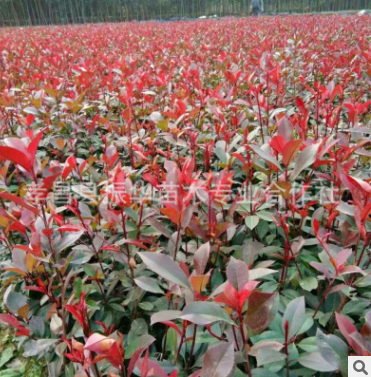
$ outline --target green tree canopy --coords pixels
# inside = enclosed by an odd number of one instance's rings
[[[133,20],[168,19],[175,17],[189,17],[194,18],[203,15],[211,15],[226,16],[231,15],[240,16],[249,14],[250,0],[0,0],[0,25],[6,26],[57,24],[93,22],[113,22]],[[285,12],[309,12],[336,11],[360,9],[366,9],[371,7],[371,0],[264,0],[266,13]]]

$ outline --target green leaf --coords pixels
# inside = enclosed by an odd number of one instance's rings
[[[139,221],[138,214],[130,207],[126,207],[124,210],[124,212],[130,216],[135,222],[138,222]]]
[[[191,322],[198,325],[207,325],[217,321],[222,321],[232,325],[234,325],[233,321],[224,309],[223,309],[218,305],[214,303],[208,302],[200,302],[193,302],[185,306],[179,317],[180,318]]]
[[[224,141],[218,141],[215,146],[215,154],[218,158],[223,164],[227,164],[230,157],[228,153],[227,154],[225,150],[226,142]]]
[[[163,294],[164,292],[160,287],[156,279],[144,276],[140,276],[140,277],[134,279],[135,283],[139,286],[138,287],[145,291],[153,293]]]
[[[289,327],[288,338],[290,339],[295,336],[302,326],[306,320],[305,313],[305,301],[304,297],[300,297],[295,299],[288,304],[283,317],[282,324],[283,330],[284,332],[284,325],[287,320]]]
[[[153,306],[150,302],[143,302],[139,304],[139,307],[143,309],[145,311],[152,311],[154,307]]]
[[[42,318],[41,317],[33,316],[30,321],[29,323],[29,327],[30,333],[36,337],[37,338],[42,338],[44,334],[45,330],[45,324]]]
[[[166,351],[169,352],[175,357],[178,347],[178,340],[179,334],[173,328],[169,327],[167,331],[166,344]]]
[[[84,232],[83,231],[79,231],[79,232],[70,233],[66,232],[64,236],[54,245],[53,245],[55,252],[59,253],[60,252],[66,249],[71,246],[81,237]]]
[[[0,371],[0,377],[24,377],[24,367],[23,365],[21,370],[21,368],[12,368],[6,369],[2,371]]]
[[[2,352],[0,359],[0,368],[5,365],[8,361],[12,359],[13,355],[13,350],[9,347]]]
[[[252,377],[277,377],[279,376],[275,373],[270,371],[271,370],[261,368],[257,368],[252,370]]]
[[[173,283],[181,286],[185,288],[191,289],[188,279],[182,269],[169,257],[165,255],[156,253],[146,252],[137,253],[141,258],[146,266],[151,270],[167,280]]]
[[[173,320],[178,319],[181,314],[181,311],[173,310],[163,310],[165,311],[160,311],[156,313],[154,313],[151,317],[151,325],[153,325],[160,322],[172,321]]]
[[[72,264],[81,265],[89,262],[93,255],[92,253],[85,250],[77,249],[73,252],[70,262]]]
[[[258,216],[254,215],[252,216],[247,216],[245,219],[245,223],[247,227],[251,230],[252,230],[258,225],[259,221],[260,220]]]
[[[318,280],[314,277],[309,277],[299,281],[301,287],[305,290],[309,292],[317,288],[318,286]]]
[[[301,356],[298,361],[302,365],[312,370],[318,371],[321,372],[332,372],[337,370],[338,368],[333,366],[324,359],[319,352],[311,352],[313,353],[308,353]]]
[[[208,333],[206,332],[201,332],[197,334],[196,340],[196,344],[209,343],[214,343],[219,341],[214,337]]]
[[[240,369],[236,368],[234,372],[234,376],[232,377],[248,377],[248,375],[242,372]],[[276,375],[275,377],[277,377]]]
[[[96,273],[96,269],[94,269],[92,265],[84,264],[82,267],[84,271],[89,277],[94,278],[95,278]]]
[[[305,333],[312,327],[314,323],[314,319],[310,316],[306,316],[303,324],[300,328],[297,333],[297,335],[300,335]]]
[[[135,339],[130,342],[128,347],[125,350],[125,359],[130,359],[136,350],[141,348],[145,348],[151,344],[155,341],[154,337],[148,334],[145,334]]]
[[[140,319],[135,319],[132,323],[130,330],[128,334],[128,338],[127,339],[129,343],[137,338],[138,338],[143,335],[148,334],[148,327],[147,322],[142,318],[138,318]]]
[[[54,346],[58,341],[58,339],[39,339],[37,340],[28,342],[25,346],[23,356],[26,357],[33,357],[37,356],[39,358],[43,357],[50,348]]]
[[[259,280],[266,276],[279,272],[276,270],[274,270],[266,268],[255,268],[249,271],[249,276],[250,280]]]
[[[318,350],[317,342],[316,341],[316,337],[310,337],[303,339],[298,345],[298,347],[307,352],[317,352]]]
[[[263,211],[259,211],[256,213],[259,218],[266,221],[271,222],[273,222],[272,213],[268,211],[262,210]],[[267,232],[269,230],[266,226],[265,231]]]
[[[16,314],[18,310],[26,305],[27,305],[27,298],[23,295],[20,293],[12,291],[7,291],[5,295],[4,296],[4,302],[10,311]]]
[[[249,352],[249,355],[256,357],[257,361],[257,365],[260,366],[274,362],[283,361],[287,356],[280,352],[283,348],[283,344],[277,341],[273,340],[265,340],[257,343],[252,346]]]
[[[74,279],[73,283],[75,294],[78,299],[80,299],[82,292],[83,287],[82,280],[80,277],[78,277]]]
[[[317,329],[316,339],[317,343],[318,349],[321,355],[328,363],[339,369],[342,373],[344,377],[347,372],[347,367],[348,347],[346,343],[342,340],[336,336],[331,334],[326,335],[319,329]]]
[[[352,315],[356,315],[360,313],[364,313],[368,308],[370,305],[370,300],[368,299],[364,299],[358,296],[357,300],[352,300],[347,303],[344,307],[342,311],[341,311],[343,315],[347,315],[351,316]]]
[[[117,303],[110,303],[109,306],[116,311],[126,313],[127,311],[123,306]]]

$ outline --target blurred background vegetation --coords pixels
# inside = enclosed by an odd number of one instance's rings
[[[59,24],[95,22],[113,22],[133,20],[167,19],[176,18],[196,18],[203,15],[234,16],[243,16],[249,14],[250,0],[0,0],[0,26],[7,26]],[[282,13],[334,12],[341,11],[367,9],[371,8],[371,0],[264,0],[265,12],[269,14]]]

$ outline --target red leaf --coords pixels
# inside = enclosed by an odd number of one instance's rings
[[[348,181],[348,186],[350,190],[358,190],[360,191],[366,196],[370,194],[371,194],[371,185],[364,181],[358,178],[355,178],[344,174],[345,179]]]
[[[132,374],[134,370],[136,364],[141,355],[146,348],[147,347],[145,347],[137,349],[132,355],[129,364],[127,372],[127,376],[130,377],[131,377]]]
[[[65,224],[67,225],[63,225],[57,229],[59,230],[57,231],[62,231],[75,232],[84,231],[85,233],[86,229],[83,226],[70,224]]]
[[[371,101],[369,101],[363,104],[358,104],[358,106],[357,106],[359,111],[362,112],[368,107],[371,105]]]
[[[193,179],[192,176],[195,165],[195,159],[193,158],[187,158],[184,164],[182,171],[182,180],[185,185],[187,185],[191,184]]]
[[[270,143],[271,147],[275,149],[276,151],[277,152],[282,155],[286,144],[285,138],[283,136],[279,135],[277,135],[272,138]]]
[[[69,205],[64,206],[67,208],[72,212],[78,217],[80,216],[79,212],[77,211],[79,210],[77,210],[71,206]]]
[[[150,184],[156,188],[158,187],[158,182],[156,178],[150,174],[146,173],[144,173],[142,177],[144,181],[146,181],[150,183]]]
[[[9,325],[17,329],[20,324],[20,322],[13,316],[9,314],[0,314],[0,321]]]
[[[180,330],[176,324],[170,321],[160,321],[160,323],[165,324],[167,326],[172,328],[181,335],[181,331]]]
[[[19,221],[15,221],[8,227],[9,231],[16,231],[25,234],[27,233],[27,228],[20,222]]]
[[[150,241],[138,240],[127,239],[124,243],[124,244],[128,244],[142,248],[146,250],[149,250],[148,247],[144,246],[143,242],[144,243],[151,243]]]
[[[30,248],[30,247],[23,245],[15,245],[15,248],[18,249],[22,250],[27,253],[32,253],[30,254],[34,255],[38,257],[41,257],[41,249],[37,247]]]
[[[359,333],[358,332],[356,328],[346,317],[341,314],[337,313],[335,313],[337,323],[340,331],[345,338],[349,344],[359,356],[368,356],[371,354],[370,353],[367,349],[364,344],[359,344],[360,339],[357,338],[357,340],[352,336]]]
[[[1,198],[12,201],[13,202],[29,210],[35,214],[36,215],[40,214],[39,213],[38,209],[35,207],[29,204],[23,199],[10,193],[6,192],[2,192],[1,194],[0,192],[0,198]]]
[[[80,316],[72,305],[66,305],[66,310],[72,314],[77,320],[81,325],[85,325],[84,324],[82,317]]]
[[[34,286],[30,286],[22,288],[25,290],[34,291],[38,292],[45,293],[45,289],[40,287]]]
[[[31,164],[33,165],[34,163],[35,158],[37,149],[41,139],[42,139],[45,130],[40,131],[37,136],[32,140],[28,146],[27,150]]]
[[[119,252],[121,251],[121,249],[119,245],[116,246],[118,247],[112,246],[106,246],[101,248],[102,250],[106,250],[110,251]]]
[[[162,213],[166,216],[175,224],[179,224],[181,221],[181,214],[178,210],[168,207],[170,208],[160,208],[161,213]]]
[[[13,316],[9,314],[0,314],[0,321],[9,325],[18,330],[19,331],[15,334],[18,336],[29,336],[29,330],[25,327]]]
[[[30,114],[28,115],[27,115],[25,119],[26,119],[26,123],[29,128],[31,126],[35,119],[35,115],[31,114]]]
[[[74,156],[70,156],[66,161],[63,171],[62,175],[62,179],[65,180],[71,172],[77,165],[77,162],[75,157]]]
[[[6,146],[0,146],[0,159],[3,160],[8,160],[14,163],[15,164],[22,166],[26,171],[30,173],[32,171],[33,167],[27,155],[24,153],[14,148]]]
[[[303,101],[300,97],[297,97],[295,100],[296,105],[302,113],[303,112],[307,109],[305,109],[305,105]]]
[[[119,345],[116,341],[111,347],[109,351],[109,355],[107,356],[107,360],[115,367],[117,368],[122,364],[123,360]]]
[[[51,237],[53,235],[54,231],[53,229],[43,229],[42,231],[43,235],[48,236],[46,237]]]
[[[153,376],[160,377],[168,377],[167,373],[165,371],[157,362],[153,360],[148,358],[148,348],[146,354],[144,358],[139,359],[136,365],[141,372],[141,377]]]
[[[302,140],[295,140],[288,142],[285,146],[283,152],[283,162],[287,167],[291,162],[293,158],[294,158],[300,147],[302,143]]]
[[[149,350],[149,346],[146,351],[146,353],[143,362],[141,372],[141,377],[147,377],[148,373],[148,366]]]
[[[318,219],[313,219],[313,228],[315,236],[318,238],[319,226],[320,225]]]
[[[42,192],[48,193],[53,185],[55,181],[60,175],[60,173],[57,173],[57,174],[44,178],[41,183],[41,188]]]

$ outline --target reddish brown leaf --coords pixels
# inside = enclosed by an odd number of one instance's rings
[[[253,335],[258,334],[265,330],[269,324],[272,319],[272,310],[274,302],[275,293],[265,293],[255,290],[248,299],[248,308],[244,318],[244,322],[249,332],[250,336]]]

